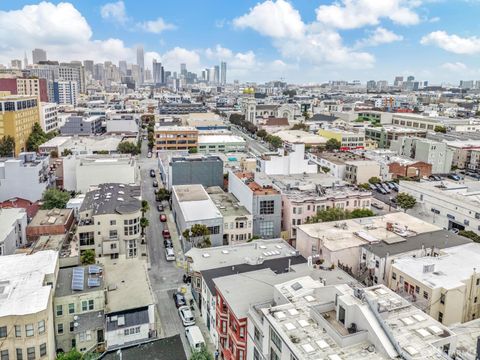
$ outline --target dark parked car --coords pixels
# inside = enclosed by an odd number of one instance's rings
[[[454,173],[453,174],[449,174],[448,177],[448,178],[453,180],[456,181],[460,181],[461,179],[462,178],[458,175]]]
[[[167,219],[165,214],[161,214],[160,217],[160,221],[162,222],[166,222],[167,220]]]
[[[156,170],[152,169],[150,171],[150,177],[152,177],[152,178],[156,176],[155,171]]]
[[[171,239],[171,237],[170,233],[168,229],[163,229],[162,231],[162,235],[164,239]]]
[[[430,175],[429,178],[430,180],[435,181],[440,181],[443,179],[440,176],[436,175]]]
[[[158,187],[158,183],[157,180],[154,180],[152,185],[154,186],[152,187]]]
[[[186,305],[186,300],[183,294],[177,292],[173,294],[173,298],[176,306],[178,308]]]
[[[171,240],[169,239],[164,239],[164,247],[167,248],[173,248],[173,244]]]
[[[162,204],[158,204],[157,206],[157,210],[159,211],[163,211],[164,209],[163,205]]]

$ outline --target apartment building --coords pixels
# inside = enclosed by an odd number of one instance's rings
[[[198,136],[198,151],[201,153],[222,153],[241,152],[245,152],[246,148],[246,141],[242,137],[233,135],[217,134],[202,134]]]
[[[425,138],[427,134],[427,130],[417,130],[398,126],[390,125],[384,125],[381,127],[369,127],[365,128],[365,134],[366,138],[373,140],[377,142],[379,148],[390,148],[392,141],[398,140],[399,138],[408,137],[414,137]]]
[[[442,122],[437,118],[427,117],[422,115],[399,113],[394,113],[392,119],[392,125],[398,125],[402,127],[417,128],[421,130],[432,131],[434,130],[435,126],[443,126]]]
[[[451,150],[445,142],[438,142],[433,140],[415,137],[402,137],[391,142],[390,148],[395,151],[400,155],[408,157],[415,160],[424,162],[432,165],[431,171],[435,174],[443,174],[448,173],[451,171],[453,156],[453,150]]]
[[[56,103],[42,102],[40,108],[40,123],[42,128],[45,132],[49,132],[58,129],[59,125],[58,120],[58,107]]]
[[[345,180],[352,184],[361,184],[368,183],[368,180],[372,177],[380,177],[380,165],[376,161],[363,159],[361,160],[349,160],[345,161]]]
[[[302,143],[286,143],[283,148],[279,149],[275,155],[275,153],[262,155],[257,161],[257,171],[270,175],[281,175],[317,173],[317,165],[311,161],[305,158],[305,145]]]
[[[352,274],[362,274],[365,270],[360,267],[362,248],[367,245],[382,241],[387,242],[403,241],[403,239],[417,234],[439,230],[437,226],[430,224],[415,217],[402,212],[398,212],[372,217],[301,225],[297,226],[296,248],[305,258],[312,257],[313,261],[318,261],[327,266],[337,266]],[[421,243],[417,246],[421,249]]]
[[[480,243],[470,243],[463,245],[444,249],[436,256],[411,257],[398,259],[392,264],[388,284],[391,289],[406,295],[428,314],[442,323],[448,325],[470,321],[480,317],[480,275],[477,269],[480,259]]]
[[[87,266],[82,266],[61,268],[58,273],[58,277],[53,304],[55,331],[56,349],[67,352],[74,348],[82,352],[95,348],[97,344],[104,342],[104,311],[106,299],[105,294],[104,276],[102,267],[97,265],[91,265]]]
[[[0,256],[14,254],[16,249],[27,244],[26,232],[27,222],[27,214],[24,208],[0,208]]]
[[[47,250],[28,255],[24,254],[10,255],[0,257],[0,280],[2,284],[2,296],[0,300],[0,336],[2,340],[0,344],[0,356],[6,359],[37,359],[54,360],[56,357],[55,336],[53,314],[53,296],[59,269],[58,252]]]
[[[53,174],[50,170],[49,161],[49,156],[40,156],[35,153],[20,153],[18,157],[13,159],[0,160],[0,179],[1,183],[0,190],[0,201],[6,201],[11,199],[20,198],[27,200],[31,202],[35,202],[41,199],[44,191],[53,184],[54,180]]]
[[[40,110],[38,98],[37,96],[8,95],[6,96],[0,97],[0,138],[6,136],[10,136],[14,138],[15,142],[14,154],[11,156],[17,155],[26,150],[26,143],[29,136],[35,123],[40,123]]]
[[[338,141],[341,145],[340,150],[344,151],[348,150],[359,149],[363,149],[365,146],[365,137],[366,135],[362,132],[351,132],[340,129],[330,128],[325,129],[319,129],[318,134],[319,135],[327,139],[334,139]]]
[[[88,249],[94,250],[97,257],[109,257],[114,259],[122,256],[133,259],[139,255],[137,251],[141,238],[141,229],[140,224],[141,212],[140,187],[116,183],[106,183],[100,185],[94,190],[87,192],[79,211],[79,221],[75,237],[78,237],[81,252]]]
[[[80,90],[76,81],[58,81],[53,83],[53,92],[55,101],[60,105],[67,106],[76,107],[78,103]]]
[[[470,230],[476,232],[480,231],[480,219],[479,202],[477,198],[478,191],[480,191],[480,184],[476,182],[470,182],[460,183],[452,181],[444,180],[442,181],[423,181],[417,182],[399,181],[400,192],[406,192],[415,197],[417,202],[416,209],[422,213],[422,217],[428,221],[440,227],[447,229]]]
[[[262,186],[255,182],[253,173],[243,172],[235,172],[229,170],[228,192],[232,193],[239,201],[253,216],[253,234],[265,238],[275,238],[280,236],[281,230],[281,212],[282,208],[281,199],[281,194],[271,186],[267,185]]]
[[[460,169],[466,169],[476,171],[480,169],[479,155],[480,151],[480,140],[473,140],[465,141],[457,140],[455,141],[446,141],[446,143],[453,152],[452,162],[452,166],[455,166]]]
[[[87,136],[99,134],[103,132],[102,123],[104,120],[102,116],[91,116],[87,117],[79,116],[74,115],[76,116],[71,116],[66,119],[65,124],[60,127],[60,133],[63,135],[87,135]]]
[[[218,186],[215,186],[205,189],[221,214],[223,218],[223,245],[234,245],[246,242],[252,238],[253,224],[253,217],[244,206],[240,204],[233,194],[224,192],[222,188]]]
[[[275,133],[274,135],[280,137],[284,143],[293,144],[303,144],[312,148],[324,149],[326,143],[328,139],[324,137],[304,131],[300,130],[283,130]]]
[[[433,360],[455,353],[457,342],[456,334],[384,286],[380,285],[363,289],[344,284],[326,286],[308,276],[303,276],[274,286],[272,301],[251,305],[248,314],[248,327],[247,360],[258,359],[272,359],[287,360],[291,359],[314,360],[320,358],[354,360],[361,358],[375,360],[396,358]]]
[[[9,91],[13,95],[21,95],[32,96],[37,97],[40,101],[44,102],[48,101],[48,88],[46,79],[36,78],[27,78],[19,77],[15,78],[14,77],[10,78],[4,78],[0,79],[0,91]]]
[[[191,148],[197,148],[198,144],[198,131],[196,128],[187,126],[160,126],[159,124],[155,124],[154,135],[155,146],[156,150],[187,150]]]
[[[209,238],[212,246],[218,246],[223,245],[223,219],[222,215],[207,192],[202,185],[197,184],[195,185],[176,185],[172,187],[172,212],[177,228],[179,234],[182,234],[185,230],[190,229],[193,225],[198,224],[204,225],[208,228],[210,233]],[[192,246],[197,246],[201,244],[202,239],[193,238],[184,242],[184,246],[187,250]]]

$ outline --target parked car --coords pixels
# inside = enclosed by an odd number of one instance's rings
[[[393,185],[394,189],[394,190],[398,192],[399,191],[399,187],[397,183],[393,182],[391,184]]]
[[[387,193],[384,188],[379,186],[377,189],[377,191],[384,195],[388,194]]]
[[[371,206],[379,210],[382,210],[383,208],[383,206],[377,203],[373,203],[372,201]]]
[[[371,190],[375,191],[376,189],[377,191],[377,187],[376,187],[372,184],[368,184]]]
[[[385,183],[381,184],[380,184],[382,188],[387,192],[385,193],[389,193],[391,192],[389,186]]]
[[[185,334],[189,344],[193,351],[200,351],[204,346],[205,348],[205,342],[202,334],[201,331],[198,326],[190,326],[185,328]]]
[[[440,181],[443,179],[440,176],[436,175],[430,175],[428,178],[433,181]]]
[[[167,261],[175,261],[175,253],[172,247],[166,247],[165,250],[165,256]]]
[[[152,185],[154,186],[152,187],[158,187],[158,181],[156,180],[154,180]]]
[[[164,211],[164,208],[162,204],[158,204],[157,206],[157,210],[161,212],[162,211]]]
[[[386,182],[388,183],[384,183],[392,190],[395,190],[394,183],[390,182]]]
[[[167,219],[165,214],[161,214],[160,217],[160,221],[162,222],[166,222],[167,220]]]
[[[150,150],[147,155],[148,158],[151,158],[152,157],[152,153]]]
[[[173,295],[173,299],[175,303],[177,309],[178,308],[186,305],[186,300],[183,294],[179,292],[175,292]]]
[[[458,174],[452,173],[447,176],[448,178],[453,180],[456,181],[460,181],[461,179],[461,178]]]
[[[156,170],[152,169],[150,171],[150,177],[152,177],[152,178],[156,176],[155,171]]]
[[[168,229],[163,229],[162,231],[162,235],[164,239],[171,239],[171,237],[170,233]]]
[[[184,326],[186,327],[195,325],[195,318],[192,311],[189,306],[182,306],[178,308],[178,312]]]
[[[171,240],[169,239],[164,239],[164,247],[167,248],[173,248],[173,244]]]

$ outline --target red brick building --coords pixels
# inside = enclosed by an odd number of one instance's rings
[[[408,178],[417,177],[430,176],[432,173],[432,165],[428,163],[423,162],[419,161],[421,162],[417,162],[409,164],[402,164],[395,162],[389,164],[389,171],[393,176],[394,178],[401,177],[410,177]]]
[[[217,288],[216,305],[216,329],[219,336],[219,350],[222,359],[229,360],[246,360],[247,334],[247,317],[238,318],[229,306],[225,299]]]
[[[72,227],[74,220],[74,213],[72,209],[53,209],[51,210],[39,210],[27,227],[26,232],[28,241],[35,241],[40,235],[51,235],[66,234]]]

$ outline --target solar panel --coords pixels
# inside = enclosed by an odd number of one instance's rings
[[[89,277],[88,280],[88,287],[99,287],[100,285],[100,279],[98,278]]]
[[[85,290],[84,289],[84,269],[81,267],[77,267],[73,269],[72,276],[72,290],[79,291]]]
[[[102,270],[102,268],[100,266],[96,265],[90,265],[88,268],[89,275],[90,274],[100,274]]]

